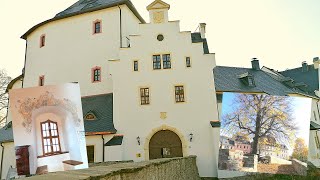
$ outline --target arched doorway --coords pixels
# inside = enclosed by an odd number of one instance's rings
[[[169,130],[161,130],[154,134],[150,140],[149,145],[149,159],[167,158],[178,157],[183,157],[182,146],[181,140],[177,134]]]

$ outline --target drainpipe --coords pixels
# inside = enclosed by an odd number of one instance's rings
[[[2,151],[1,156],[1,160],[0,167],[1,165],[0,172],[0,179],[2,179],[2,175],[3,163],[4,149],[3,143],[1,142]]]
[[[319,105],[318,104],[320,100],[317,100],[317,107],[319,120],[320,120],[320,116]]]
[[[120,20],[119,18],[120,24],[120,48],[122,48],[122,11],[119,5],[118,5],[120,18],[119,16]]]
[[[28,42],[26,39],[25,52],[25,57],[24,66],[22,74],[23,74],[22,79],[22,89],[24,86],[24,80],[26,68],[25,70],[26,67],[26,63],[27,53],[27,42]]]
[[[103,154],[102,155],[102,162],[104,162],[105,158],[105,157],[104,153],[105,155],[104,141],[105,143],[103,135],[101,135],[102,139],[102,150]]]
[[[6,125],[8,122],[8,118],[7,120],[8,116],[9,104],[9,96],[8,94],[7,106],[7,110],[5,120],[6,118],[5,123]],[[8,93],[9,93],[9,92],[8,91]],[[1,177],[0,179],[1,180]]]

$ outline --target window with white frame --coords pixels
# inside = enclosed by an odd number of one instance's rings
[[[156,70],[162,69],[163,66],[163,69],[171,69],[171,55],[169,54],[159,54],[157,55],[153,55],[153,69]]]

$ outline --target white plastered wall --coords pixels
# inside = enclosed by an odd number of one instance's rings
[[[120,60],[111,62],[111,72],[113,77],[114,105],[114,123],[120,134],[124,134],[123,145],[124,153],[123,160],[133,160],[137,161],[148,160],[145,153],[149,153],[144,148],[150,134],[155,133],[151,130],[157,130],[163,126],[170,130],[174,129],[176,133],[181,134],[180,139],[185,142],[184,155],[197,155],[197,162],[199,169],[200,175],[204,177],[213,177],[217,176],[216,171],[213,167],[217,164],[214,152],[212,133],[212,128],[209,121],[218,119],[212,70],[215,65],[215,59],[213,54],[203,54],[203,43],[191,43],[191,32],[180,32],[179,21],[173,21],[160,24],[141,24],[139,34],[135,36],[130,36],[131,42],[131,48],[122,48],[120,51]],[[157,54],[171,53],[172,69],[153,70],[152,65],[152,55]],[[149,87],[151,105],[140,106],[139,87]],[[175,103],[174,90],[174,85],[184,85],[186,102],[184,103]],[[192,68],[186,68],[185,59],[186,56],[191,57],[192,64]],[[134,73],[133,69],[133,60],[139,60],[139,71]],[[164,34],[164,40],[161,42],[156,39],[158,34]],[[167,118],[162,120],[160,117],[160,112],[166,112]],[[194,133],[193,141],[189,143],[189,134]],[[136,139],[139,135],[142,144],[139,146]],[[141,153],[141,157],[136,156]]]
[[[1,165],[0,163],[0,169],[1,167],[2,169],[1,179],[5,179],[7,175],[8,171],[11,165],[14,169],[16,166],[15,156],[15,152],[14,143],[12,142],[5,142],[4,144],[3,142],[4,149],[4,153],[3,160],[1,159],[1,155],[3,150],[1,146],[0,147],[0,162],[2,161],[3,163],[2,168]]]
[[[320,148],[317,148],[316,143],[316,136],[318,136],[319,141],[320,139],[320,131],[314,130],[310,130],[309,139],[309,148],[308,157],[308,161],[312,162],[315,166],[320,167]],[[314,99],[312,101],[311,117],[311,121],[316,122],[314,123],[320,124],[320,117],[319,112],[320,110],[318,106],[317,107],[318,100]]]
[[[79,15],[51,22],[38,28],[27,37],[27,52],[25,70],[24,87],[38,86],[39,80],[39,76],[45,75],[44,84],[48,85],[71,82],[79,82],[81,86],[81,95],[84,96],[108,93],[112,92],[112,82],[109,70],[109,64],[108,59],[116,59],[119,57],[120,37],[120,11],[118,6]],[[129,9],[126,5],[121,5],[122,15],[122,38],[124,39],[129,34],[136,33],[140,22],[134,14]],[[92,83],[91,68],[96,66],[101,67],[101,82],[96,83]],[[101,20],[102,32],[98,34],[93,34],[93,22],[96,20]],[[45,33],[45,46],[40,49],[40,37]],[[127,44],[123,39],[123,47]]]

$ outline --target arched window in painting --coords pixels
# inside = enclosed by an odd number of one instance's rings
[[[43,150],[43,155],[52,155],[57,153],[61,153],[60,141],[59,136],[58,130],[58,126],[56,122],[49,120],[46,121],[41,123],[42,142]]]

